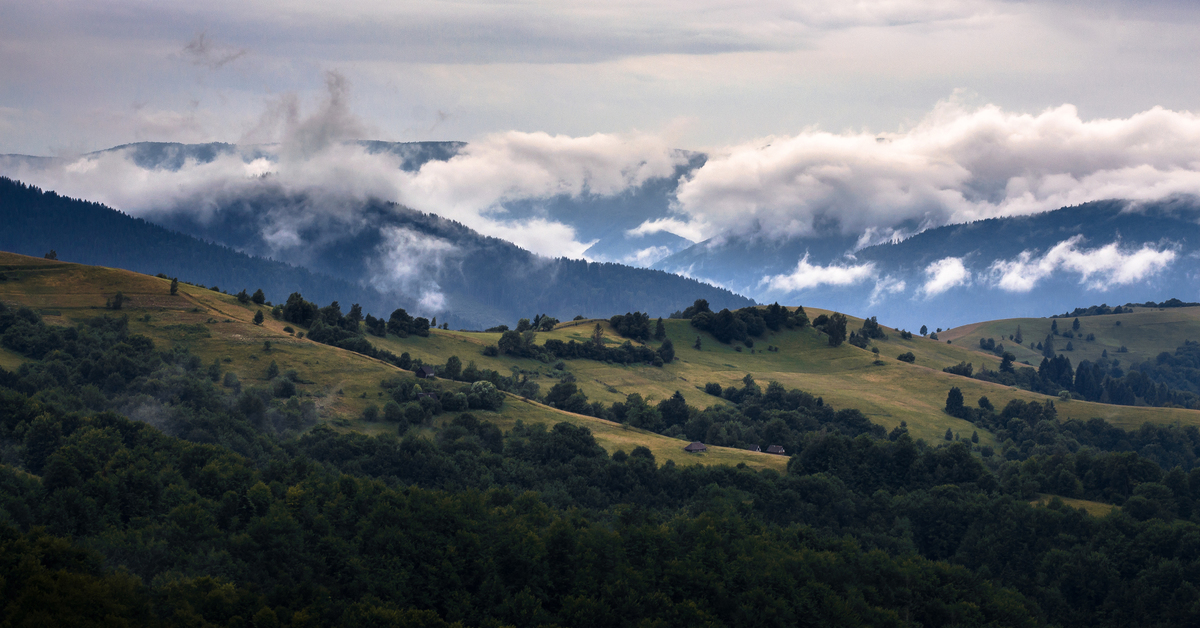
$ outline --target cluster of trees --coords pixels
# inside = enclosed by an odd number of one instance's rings
[[[784,329],[802,328],[808,324],[808,319],[801,306],[792,311],[775,303],[764,308],[752,307],[742,308],[732,312],[726,308],[714,314],[708,307],[707,301],[698,300],[684,314],[692,313],[690,323],[692,327],[711,333],[718,341],[727,344],[737,340],[749,347],[753,346],[753,338],[760,337],[768,330],[777,331]]]
[[[836,312],[831,315],[820,314],[812,323],[814,327],[827,335],[829,345],[833,347],[839,346],[847,339],[847,329],[848,321],[846,316]]]
[[[1006,444],[1003,455],[979,459],[964,440],[934,448],[899,428],[886,435],[855,411],[831,409],[818,398],[774,384],[706,387],[729,402],[700,412],[677,395],[653,405],[633,396],[610,410],[632,423],[732,439],[735,424],[793,452],[785,474],[724,466],[658,464],[646,448],[607,455],[586,429],[570,425],[495,427],[484,410],[456,414],[432,437],[346,434],[324,427],[277,430],[273,420],[301,402],[225,385],[220,362],[209,366],[185,351],[157,351],[149,340],[129,334],[122,319],[102,318],[66,328],[45,326],[32,311],[0,308],[1,341],[31,360],[14,373],[0,369],[0,555],[5,622],[69,625],[104,622],[149,625],[551,625],[720,624],[1116,626],[1197,624],[1200,593],[1188,584],[1200,567],[1196,428],[1156,428],[1125,432],[1099,421],[1058,423],[1051,404],[1012,405],[983,418]],[[430,404],[421,394],[442,385],[440,403],[488,390],[402,378],[380,382],[393,414]],[[1123,503],[1123,510],[1101,520],[1056,503],[1036,508],[1025,501],[1035,492],[1054,492]]]
[[[540,345],[536,343],[536,333],[532,331],[520,332],[513,330],[505,331],[495,346],[484,347],[484,355],[495,355],[500,354],[537,359],[545,363],[551,363],[557,360],[586,359],[623,364],[635,364],[642,363],[661,366],[674,360],[675,352],[671,339],[664,339],[659,348],[655,349],[647,345],[635,345],[628,340],[615,347],[605,346],[601,327],[597,323],[592,339],[585,342],[570,340],[550,339]]]
[[[1121,368],[1119,359],[1103,357],[1093,362],[1085,360],[1073,367],[1069,358],[1061,354],[1045,357],[1036,370],[1030,367],[1016,368],[1013,354],[1005,352],[998,372],[983,368],[975,371],[971,364],[965,363],[942,369],[946,372],[1021,388],[1035,392],[1059,396],[1065,393],[1073,398],[1119,405],[1177,406],[1191,409],[1200,408],[1200,369],[1190,365],[1200,364],[1200,345],[1188,342],[1178,348],[1174,355],[1163,352],[1155,360],[1132,366],[1128,372]]]

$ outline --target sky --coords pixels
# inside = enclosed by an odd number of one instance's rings
[[[648,218],[631,236],[665,230],[695,241],[741,235],[781,238],[804,236],[831,224],[868,245],[943,224],[1042,211],[1103,198],[1150,200],[1200,190],[1200,37],[1200,3],[1177,1],[1014,2],[993,0],[611,1],[232,2],[0,1],[0,153],[62,156],[54,169],[5,169],[4,174],[140,215],[211,206],[211,195],[237,193],[269,170],[280,185],[384,198],[448,217],[541,254],[580,257],[592,242],[569,223],[507,216],[504,203],[563,195],[620,194],[683,163],[675,148],[706,152],[709,161],[680,184],[668,215]],[[270,163],[231,157],[170,172],[141,172],[124,155],[86,156],[87,152],[136,141],[277,143],[278,158]],[[394,163],[338,142],[349,139],[468,141],[459,157],[402,174]],[[955,282],[959,269],[946,266],[930,275]]]
[[[507,2],[429,1],[270,2],[259,0],[196,2],[121,0],[2,1],[0,9],[0,153],[72,154],[134,141],[270,141],[279,135],[262,119],[286,97],[312,107],[324,97],[326,71],[337,71],[351,86],[352,107],[372,140],[471,140],[508,130],[580,137],[600,133],[651,133],[680,148],[706,151],[772,135],[791,135],[813,127],[826,131],[898,132],[919,123],[940,102],[954,95],[1028,115],[1070,103],[1084,119],[1123,118],[1158,106],[1175,111],[1195,111],[1200,94],[1199,4],[1179,1],[1011,2],[980,0],[823,0],[806,2],[694,0],[577,2],[521,0]]]

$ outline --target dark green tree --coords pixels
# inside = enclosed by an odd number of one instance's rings
[[[945,408],[945,412],[952,416],[958,417],[963,413],[964,407],[964,398],[962,392],[958,387],[952,387],[948,393]]]
[[[257,310],[255,314],[253,321],[255,325],[261,325],[264,320],[264,316],[261,310]]]
[[[828,344],[832,347],[838,347],[846,340],[847,334],[847,317],[843,314],[836,312],[830,316],[828,321],[825,325],[825,330],[828,335]]]
[[[654,335],[655,340],[663,340],[666,336],[665,328],[663,320],[660,316],[657,320]]]
[[[246,304],[250,302],[250,295],[243,289],[235,295],[238,302],[242,304]]]
[[[920,335],[923,336],[927,335],[928,331],[928,329],[926,325],[922,325],[919,331]]]
[[[262,305],[266,302],[265,295],[260,287],[251,296],[251,301],[258,305]]]
[[[675,351],[673,347],[673,344],[670,339],[665,339],[658,351],[658,355],[662,358],[663,362],[669,364],[675,359]]]
[[[702,349],[702,344],[700,336],[697,336],[695,341],[694,344],[694,349],[698,351]]]
[[[177,278],[172,278],[170,285],[170,295],[177,295],[179,283]]]

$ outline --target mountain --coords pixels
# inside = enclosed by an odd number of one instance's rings
[[[302,214],[308,202],[321,202],[302,195],[289,195],[265,182],[256,196],[242,196],[213,212],[208,223],[180,218],[162,227],[100,205],[70,199],[7,179],[0,179],[0,217],[9,227],[0,232],[0,249],[36,256],[53,249],[65,260],[178,276],[183,280],[235,289],[262,287],[272,301],[281,301],[294,290],[317,302],[361,303],[367,311],[385,315],[397,306],[440,319],[456,327],[482,328],[542,313],[564,319],[578,314],[604,317],[637,309],[662,317],[703,297],[716,307],[739,308],[754,302],[725,290],[664,272],[607,263],[542,258],[502,240],[483,236],[460,224],[388,203],[365,201],[360,215],[368,217],[366,226],[356,230],[338,230],[326,225],[309,225],[305,237],[311,244],[278,261],[264,259],[272,250],[255,221],[270,212],[294,211]]]
[[[866,312],[899,327],[949,327],[991,318],[1050,315],[1087,303],[1123,304],[1172,299],[1197,300],[1200,292],[1200,202],[1188,196],[1147,203],[1114,200],[1089,203],[1034,215],[991,219],[930,229],[901,241],[855,249],[857,237],[833,234],[781,241],[767,239],[733,238],[703,242],[660,261],[653,267],[711,281],[763,301],[801,302],[835,310]]]

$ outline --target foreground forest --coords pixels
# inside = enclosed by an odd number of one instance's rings
[[[215,301],[187,301],[180,313],[208,323],[180,324],[141,296],[123,306],[111,296],[73,312],[0,306],[0,554],[5,623],[13,625],[474,626],[862,625],[927,626],[1177,626],[1200,621],[1200,431],[1193,426],[1145,424],[1132,432],[1065,413],[1099,405],[1021,393],[987,404],[960,391],[995,384],[897,362],[896,373],[934,372],[944,404],[929,421],[968,426],[957,439],[914,438],[904,423],[885,429],[851,405],[749,373],[654,400],[631,391],[618,402],[593,400],[578,408],[617,422],[547,410],[553,421],[522,421],[527,396],[566,408],[585,388],[566,374],[540,388],[530,376],[444,361],[435,380],[416,380],[421,358],[381,351],[453,343],[460,351],[480,346],[397,315],[384,322],[383,337],[345,332],[351,314],[292,301],[290,313],[264,319],[252,301],[240,312],[237,299],[204,289]],[[659,443],[678,432],[685,437],[716,435],[739,447],[762,442],[783,443],[790,457],[775,469],[745,463],[784,457],[745,453],[740,464],[714,464],[716,457],[664,459]],[[719,321],[752,320],[756,313],[717,314],[666,324],[660,341],[655,323],[638,315],[585,326],[664,342],[685,333],[721,347]],[[858,346],[829,347],[842,321],[810,311],[765,308],[762,325],[824,344],[830,356],[872,355]],[[369,382],[322,383],[322,365],[354,351],[379,355]],[[744,350],[679,348],[693,377],[707,354],[720,361],[777,353],[764,340]],[[567,374],[600,367],[666,373],[681,359],[659,349],[652,355],[665,365],[612,366],[584,356],[560,360]],[[601,446],[597,433],[618,424],[629,447]],[[946,344],[910,339],[921,360],[933,360]],[[289,317],[309,317],[301,341]],[[14,273],[24,289],[48,285]],[[143,279],[165,295],[168,280]],[[1095,516],[1064,501],[1109,514]],[[870,338],[889,352],[890,340]]]

